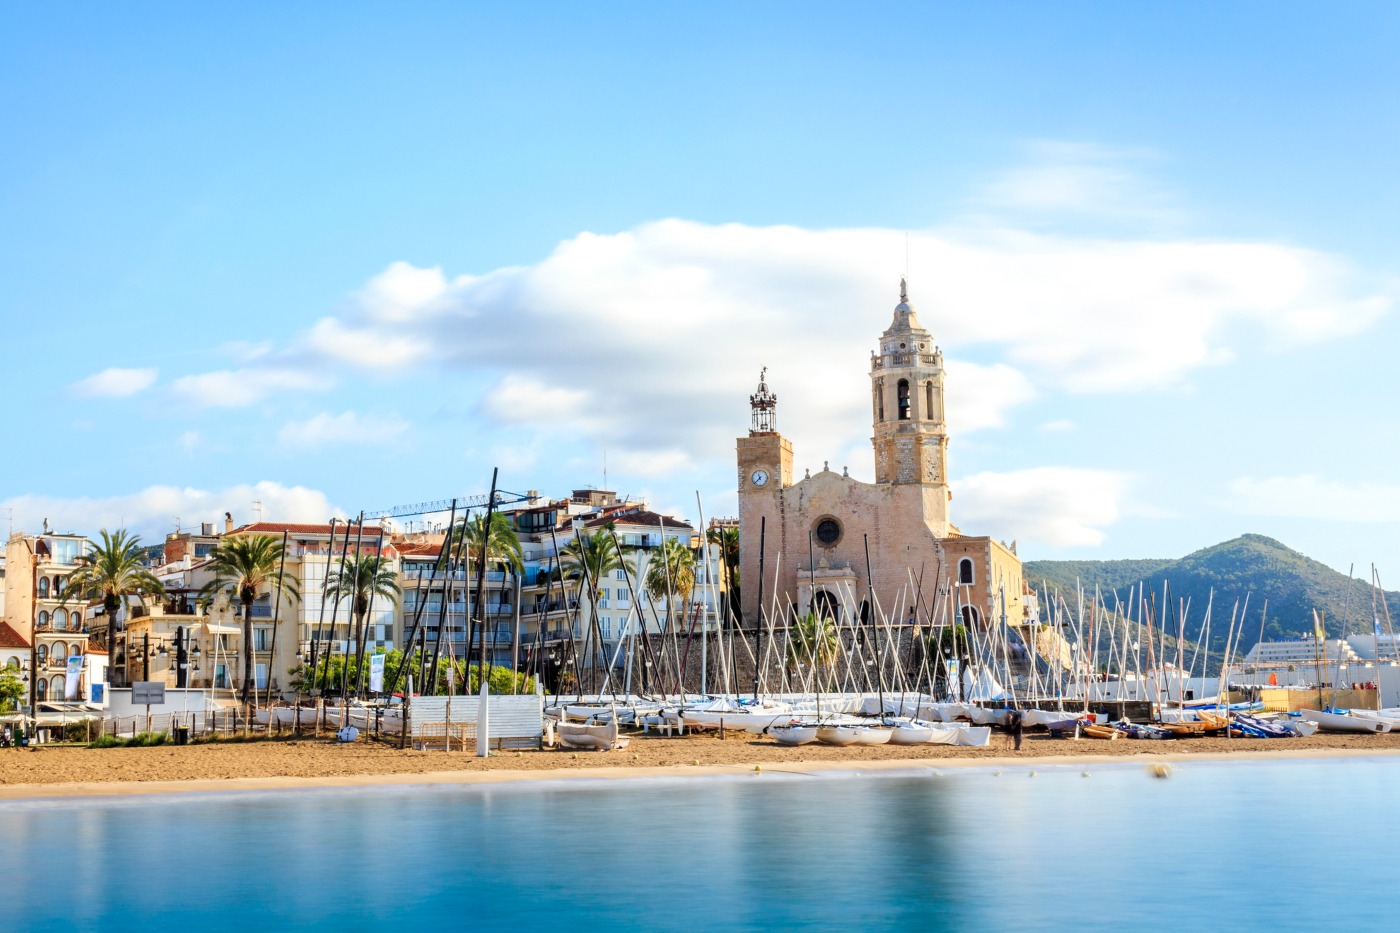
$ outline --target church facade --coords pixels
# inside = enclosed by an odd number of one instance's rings
[[[779,621],[811,610],[846,623],[883,616],[896,624],[936,625],[951,616],[980,627],[1003,617],[1013,626],[1026,622],[1033,610],[1015,547],[986,536],[966,535],[952,523],[947,464],[949,439],[944,414],[943,354],[917,319],[902,281],[900,301],[871,358],[871,408],[876,482],[865,483],[828,468],[795,480],[792,444],[776,430],[776,399],[763,374],[752,398],[749,436],[737,439],[743,613],[746,626],[775,612]]]

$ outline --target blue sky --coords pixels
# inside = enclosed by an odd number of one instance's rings
[[[312,518],[485,490],[495,464],[506,489],[559,493],[607,483],[694,519],[697,489],[714,515],[734,512],[733,445],[759,365],[768,365],[800,469],[829,460],[870,478],[866,365],[908,264],[913,302],[949,357],[954,517],[966,530],[1019,539],[1023,557],[1171,557],[1249,530],[1270,534],[1341,569],[1374,562],[1400,576],[1395,298],[1400,10],[1389,4],[1057,4],[802,5],[489,9],[457,5],[190,8],[172,4],[12,6],[0,14],[0,266],[5,376],[12,393],[0,466],[0,506],[20,530],[50,519],[80,532],[125,521],[148,536],[222,515]]]

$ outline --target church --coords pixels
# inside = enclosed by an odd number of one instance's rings
[[[776,610],[779,621],[792,613],[818,612],[847,624],[881,614],[896,624],[938,624],[952,611],[966,624],[982,626],[1005,617],[1013,626],[1027,622],[1033,610],[1033,599],[1025,593],[1021,564],[1014,547],[988,537],[966,535],[952,523],[947,465],[949,439],[945,420],[943,355],[918,320],[902,280],[899,303],[871,358],[871,408],[876,482],[867,484],[825,467],[818,473],[794,480],[792,444],[776,428],[776,398],[763,374],[751,399],[751,424],[748,436],[737,439],[743,615],[748,626]]]

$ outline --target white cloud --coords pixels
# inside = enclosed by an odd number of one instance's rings
[[[1228,508],[1248,515],[1365,523],[1400,522],[1400,484],[1367,482],[1348,483],[1311,474],[1301,474],[1290,476],[1260,477],[1239,477],[1229,485],[1230,498],[1223,504]]]
[[[179,448],[186,453],[192,453],[196,451],[201,441],[201,436],[198,431],[188,430],[181,434],[177,441]]]
[[[394,263],[357,292],[350,312],[318,322],[263,368],[211,373],[176,380],[175,388],[204,405],[249,405],[292,381],[323,388],[337,368],[387,375],[433,365],[497,380],[479,399],[479,410],[498,421],[579,436],[620,454],[680,451],[696,463],[728,456],[733,437],[747,429],[746,399],[763,364],[779,397],[779,425],[811,463],[836,457],[869,431],[868,355],[890,319],[905,254],[905,232],[879,229],[811,230],[665,220],[615,234],[580,233],[535,265],[449,279],[441,270]],[[1365,291],[1343,262],[1315,251],[1276,244],[1157,239],[1106,240],[982,227],[917,233],[910,237],[911,292],[923,323],[948,353],[948,417],[957,434],[1005,425],[1019,404],[1054,392],[1126,392],[1181,387],[1194,371],[1270,345],[1306,343],[1361,332],[1390,310],[1391,295]]]
[[[0,502],[0,507],[14,509],[14,529],[37,532],[47,518],[53,529],[95,537],[100,529],[125,527],[141,535],[145,543],[158,543],[175,527],[177,518],[184,529],[197,528],[201,522],[212,522],[222,531],[224,513],[230,511],[238,524],[256,520],[253,502],[261,502],[264,515],[270,520],[290,522],[322,522],[338,512],[318,490],[266,481],[253,484],[242,484],[215,491],[187,487],[153,486],[134,493],[103,498],[63,498],[39,496],[18,496]]]
[[[1097,546],[1105,541],[1104,529],[1116,523],[1122,516],[1130,478],[1125,474],[1113,471],[1064,467],[1045,467],[1007,472],[980,472],[953,481],[953,514],[955,525],[1004,539],[1019,538],[1021,544],[1050,547]],[[1022,557],[1030,557],[1023,546]]]
[[[318,373],[281,368],[264,368],[250,367],[236,370],[225,370],[181,377],[172,382],[172,391],[176,397],[202,407],[238,408],[254,404],[278,392],[293,390],[323,390],[331,386],[328,378]]]
[[[128,397],[139,393],[147,389],[155,383],[158,377],[158,370],[153,368],[109,368],[74,383],[69,387],[73,394],[82,397],[108,397],[113,398]]]
[[[1143,164],[1159,160],[1161,155],[1148,150],[1119,148],[1085,143],[1045,140],[1028,143],[1022,164],[991,177],[976,203],[1002,213],[1009,212],[1022,221],[1048,217],[1082,216],[1098,221],[1175,222],[1183,217],[1172,196],[1142,171]]]
[[[337,444],[371,442],[390,439],[403,434],[408,428],[407,422],[397,416],[364,416],[352,411],[347,411],[337,415],[325,412],[304,420],[288,422],[279,430],[278,438],[282,445],[297,447],[316,448]]]
[[[1075,430],[1077,426],[1072,420],[1066,419],[1057,419],[1041,424],[1038,429],[1045,432],[1063,432]]]

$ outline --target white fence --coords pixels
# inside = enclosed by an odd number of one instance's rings
[[[492,745],[498,747],[536,747],[543,738],[543,699],[536,695],[494,695],[489,697],[489,736]],[[448,722],[474,724],[478,722],[479,698],[472,696],[419,696],[411,699],[409,713],[411,734],[415,740],[421,739],[424,725]]]

